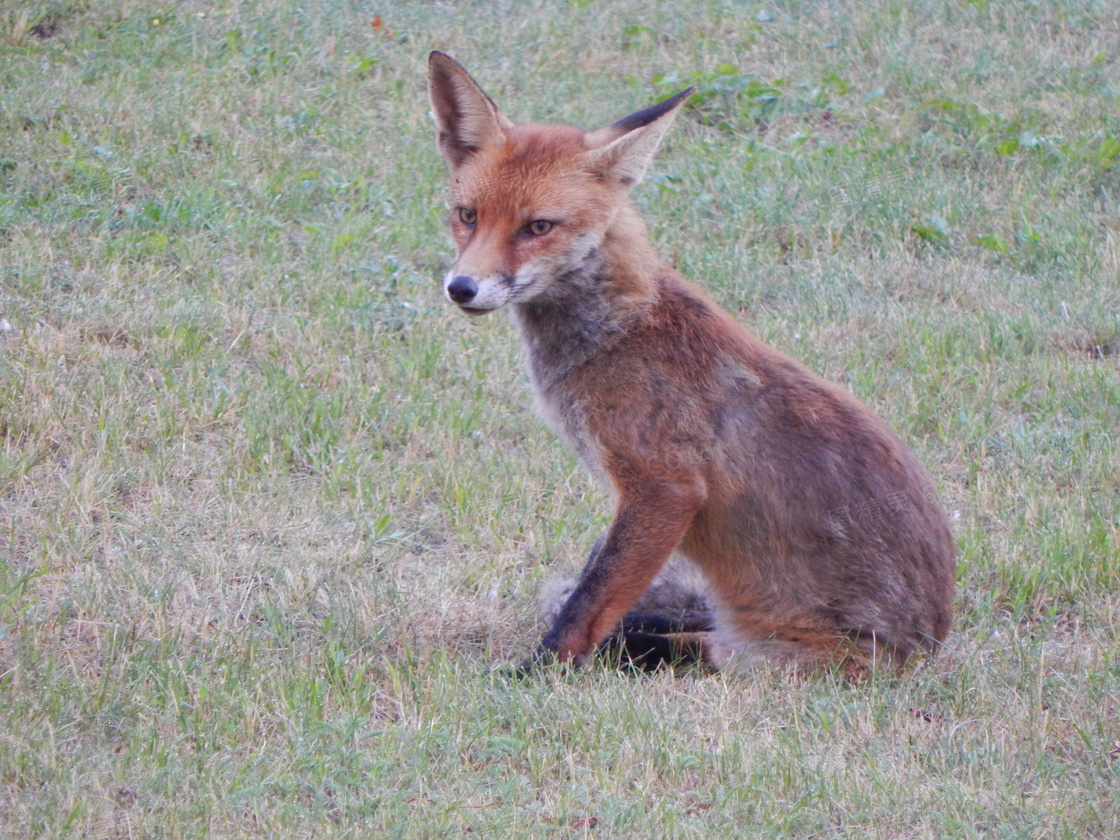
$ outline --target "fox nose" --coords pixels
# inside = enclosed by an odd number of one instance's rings
[[[468,276],[462,275],[453,277],[447,285],[446,290],[448,297],[457,304],[465,304],[470,302],[478,293],[478,286],[474,279]]]

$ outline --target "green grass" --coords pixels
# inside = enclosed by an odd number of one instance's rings
[[[434,4],[105,0],[0,1],[0,837],[642,837],[1109,838],[1120,835],[1120,112],[1120,22],[1112,3],[867,2]],[[507,685],[491,671],[535,644],[534,596],[544,578],[577,563],[606,521],[607,505],[533,414],[513,330],[503,315],[468,322],[443,302],[438,282],[453,256],[444,228],[445,170],[436,153],[425,91],[426,53],[435,46],[457,55],[512,118],[603,125],[690,83],[700,88],[637,194],[661,253],[759,335],[867,400],[916,449],[938,481],[961,548],[956,625],[945,654],[902,677],[865,683],[691,673],[634,677],[599,668]]]

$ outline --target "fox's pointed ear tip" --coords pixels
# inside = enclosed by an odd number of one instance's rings
[[[431,50],[428,56],[429,64],[431,66],[443,63],[458,64],[458,62],[450,55],[440,50]]]

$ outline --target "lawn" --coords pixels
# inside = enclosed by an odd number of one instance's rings
[[[243,0],[0,0],[0,837],[1116,838],[1120,832],[1120,16],[1113,1],[622,2],[440,3]],[[733,677],[697,670],[636,676],[601,665],[509,683],[496,670],[536,644],[535,593],[549,576],[574,569],[608,520],[608,503],[534,413],[515,333],[505,313],[469,320],[444,301],[439,282],[454,257],[446,231],[446,170],[436,151],[425,87],[430,48],[456,55],[511,118],[599,127],[692,84],[698,87],[636,195],[661,254],[763,339],[849,389],[886,418],[934,474],[961,549],[954,629],[944,652],[903,674],[850,685],[834,675]]]

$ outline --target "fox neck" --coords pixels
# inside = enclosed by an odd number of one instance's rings
[[[621,208],[609,225],[599,245],[591,250],[579,265],[555,279],[548,290],[534,298],[512,306],[512,312],[528,354],[527,362],[534,388],[543,394],[569,373],[612,346],[625,335],[626,328],[651,308],[658,298],[660,265],[639,215],[628,203]]]

